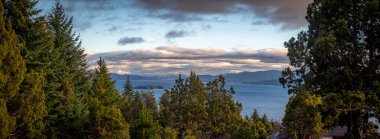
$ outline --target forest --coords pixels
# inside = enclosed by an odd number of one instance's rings
[[[126,79],[123,91],[118,92],[107,68],[107,59],[99,58],[96,68],[91,69],[87,64],[85,51],[81,45],[81,38],[73,29],[73,17],[67,15],[62,5],[57,1],[47,15],[41,15],[41,9],[35,8],[38,2],[33,0],[0,0],[0,138],[113,138],[154,139],[161,138],[168,139],[227,138],[250,139],[269,138],[273,133],[284,132],[290,138],[318,138],[323,133],[337,126],[347,126],[347,132],[344,137],[353,139],[370,138],[380,138],[377,125],[370,121],[380,119],[380,0],[315,0],[308,5],[306,18],[308,26],[306,31],[301,31],[296,38],[291,38],[283,44],[288,49],[289,67],[283,70],[279,81],[291,96],[285,110],[285,116],[281,122],[270,121],[265,114],[260,114],[256,110],[250,115],[241,116],[242,104],[232,99],[235,92],[233,86],[226,86],[226,79],[221,75],[207,83],[203,83],[195,73],[191,71],[188,79],[179,75],[172,88],[166,90],[160,99],[156,101],[153,93],[134,90],[129,79]]]

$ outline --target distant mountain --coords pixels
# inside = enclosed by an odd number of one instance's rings
[[[154,77],[142,76],[138,75],[122,74],[123,75],[119,74],[111,73],[111,78],[115,80],[126,80],[129,76],[130,80],[161,80],[158,78]]]
[[[227,81],[234,82],[256,82],[272,80],[278,80],[281,74],[281,71],[275,70],[271,70],[267,71],[263,71],[251,72],[231,73],[225,74],[224,75]]]
[[[199,78],[204,82],[208,82],[213,80],[217,78],[217,76],[209,75],[198,75]]]
[[[235,73],[231,73],[223,74],[227,81],[228,82],[236,82],[252,84],[260,84],[275,85],[279,85],[278,80],[281,74],[281,71],[275,70],[271,70],[267,71],[247,72]],[[128,76],[130,77],[130,80],[140,80],[159,81],[173,81],[178,78],[178,75],[153,76],[149,76],[131,75],[126,75],[114,74],[114,73],[110,76],[115,80],[123,80],[127,79]],[[199,75],[199,78],[204,82],[208,82],[218,77],[216,76],[218,75]],[[185,78],[189,77],[186,74],[181,77]]]
[[[241,83],[248,84],[254,84],[269,85],[281,85],[279,82],[279,80],[267,80],[263,81],[251,82],[243,82]]]

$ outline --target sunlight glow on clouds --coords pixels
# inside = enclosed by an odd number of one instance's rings
[[[194,71],[200,74],[205,74],[214,75],[224,73],[251,71],[258,71],[278,69],[279,70],[288,66],[288,58],[286,57],[287,51],[285,48],[276,48],[257,50],[248,49],[227,51],[220,49],[202,49],[184,48],[172,45],[173,46],[168,46],[158,47],[154,49],[141,49],[126,51],[118,51],[103,53],[99,53],[88,56],[88,61],[91,67],[96,66],[96,61],[101,56],[106,62],[110,71],[110,72],[122,74],[153,75],[186,73],[190,71]]]

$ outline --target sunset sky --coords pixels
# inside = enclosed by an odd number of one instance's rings
[[[74,24],[76,32],[81,36],[85,50],[89,54],[88,59],[90,66],[101,56],[105,59],[111,72],[123,74],[155,75],[160,74],[171,74],[186,73],[192,70],[200,74],[218,74],[234,72],[272,70],[280,70],[288,65],[286,50],[283,46],[283,42],[289,40],[292,36],[296,36],[299,31],[306,29],[307,25],[305,18],[308,0],[180,0],[61,0],[67,14],[74,17]],[[55,1],[51,0],[40,0],[38,7],[44,10],[44,14],[49,12]]]

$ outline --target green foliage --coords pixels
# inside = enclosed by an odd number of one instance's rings
[[[95,132],[94,130],[95,137],[105,138],[129,138],[129,133],[128,126],[125,122],[118,107],[114,105],[106,106],[108,107],[100,105],[94,113],[90,113],[95,116],[90,122],[94,122]]]
[[[55,5],[46,19],[48,27],[52,32],[54,37],[54,49],[51,53],[51,58],[49,62],[50,63],[47,71],[44,89],[47,95],[46,104],[48,108],[48,116],[46,119],[48,134],[52,134],[49,136],[66,137],[73,135],[77,137],[84,135],[84,131],[79,128],[84,127],[87,121],[88,112],[87,107],[84,101],[84,94],[86,94],[90,88],[89,72],[85,69],[87,68],[84,57],[83,50],[80,45],[79,37],[72,33],[72,18],[67,17],[62,6],[58,1]]]
[[[160,123],[162,127],[165,127],[165,131],[163,135],[164,138],[168,136],[166,132],[171,132],[178,133],[177,137],[180,138],[256,138],[268,136],[272,129],[272,125],[266,117],[260,118],[256,110],[251,119],[244,119],[240,116],[241,108],[241,104],[233,100],[232,96],[235,92],[233,88],[227,89],[225,87],[225,78],[221,76],[204,86],[202,82],[195,73],[191,72],[190,77],[186,81],[180,76],[176,81],[174,87],[164,93],[160,100]]]
[[[123,89],[122,93],[127,96],[132,96],[133,94],[133,87],[129,78],[130,77],[128,77],[123,87]]]
[[[258,109],[254,109],[254,111],[252,115],[251,114],[251,119],[255,122],[261,121],[260,120],[259,114],[257,110]]]
[[[322,130],[321,113],[319,112],[319,108],[322,104],[322,102],[321,98],[309,92],[305,91],[291,97],[290,96],[289,102],[286,107],[286,113],[283,119],[283,123],[286,128],[286,130],[288,134],[298,136],[299,138],[303,138],[309,136],[313,136],[319,137],[320,134]]]
[[[174,129],[169,127],[165,127],[162,132],[162,135],[161,135],[163,139],[177,139],[178,131]]]
[[[90,109],[89,107],[90,113],[89,112],[90,131],[92,135],[89,136],[104,138],[116,138],[114,137],[123,138],[129,138],[129,129],[128,125],[125,121],[121,112],[118,106],[119,101],[121,100],[119,93],[116,89],[108,71],[104,60],[100,58],[98,62],[98,66],[95,70],[93,80],[93,91],[90,95]]]
[[[142,108],[139,113],[137,121],[134,124],[132,129],[131,127],[131,138],[139,139],[141,138],[145,138],[152,139],[159,138],[160,136],[159,132],[160,128],[158,122],[154,120],[153,114],[152,110],[144,108]]]
[[[121,103],[120,101],[119,107],[126,122],[131,123],[132,121],[132,98],[133,100],[132,96],[127,96],[124,94],[122,94]]]
[[[44,101],[45,100],[45,96],[42,90],[42,83],[41,83],[43,79],[42,75],[32,71],[26,75],[21,90],[23,90],[23,93],[18,95],[11,101],[10,105],[12,105],[12,111],[18,106],[16,117],[17,125],[16,132],[15,136],[22,138],[44,138],[45,135],[43,133],[45,129],[44,117],[47,113],[46,108]]]
[[[142,95],[141,96],[143,101],[146,108],[151,110],[152,112],[152,114],[155,120],[158,120],[159,119],[159,115],[158,106],[154,96],[153,92],[144,92],[140,94]]]
[[[236,134],[232,137],[237,138],[253,139],[264,138],[268,138],[269,136],[272,132],[273,131],[272,127],[272,123],[268,120],[265,114],[261,117],[259,115],[256,108],[250,117],[246,116],[246,118],[241,121],[240,126],[238,130],[238,134]]]
[[[242,107],[241,103],[234,102],[232,96],[235,92],[232,87],[229,90],[225,89],[225,78],[221,75],[216,79],[207,83],[207,87],[208,97],[206,102],[207,108],[208,117],[207,124],[207,129],[211,138],[220,138],[232,136],[236,134],[238,130],[239,124],[242,119],[240,114]]]
[[[10,133],[14,130],[15,126],[15,118],[14,118],[11,116],[9,114],[7,110],[6,101],[4,99],[0,99],[0,131],[0,136],[1,138],[5,138],[9,136]]]
[[[161,128],[158,122],[159,117],[158,112],[157,104],[152,92],[143,92],[135,91],[137,92],[133,92],[132,96],[128,96],[125,94],[123,94],[123,103],[120,104],[121,109],[123,112],[125,120],[129,123],[130,123],[130,134],[131,138],[159,138],[160,136],[160,132]]]
[[[130,117],[132,118],[131,121],[132,123],[136,123],[139,118],[140,110],[141,110],[145,107],[144,104],[143,100],[142,100],[140,92],[136,92],[133,97],[132,101],[131,110],[133,112],[129,113],[133,116]]]
[[[136,113],[137,112],[133,113],[132,104],[137,104],[132,102],[134,98],[134,95],[133,88],[129,79],[129,77],[128,77],[124,85],[122,93],[122,99],[120,104],[119,105],[120,108],[122,112],[123,116],[128,123],[131,123],[133,118],[133,114],[138,114]]]
[[[20,89],[11,100],[7,102],[8,109],[8,113],[12,113],[16,119],[16,127],[12,132],[12,137],[23,138],[44,138],[45,123],[42,121],[46,115],[45,96],[43,89],[44,77],[47,70],[48,62],[52,48],[52,37],[51,32],[47,29],[45,20],[37,15],[40,12],[34,8],[37,2],[28,0],[11,0],[7,1],[3,1],[4,7],[6,11],[5,17],[10,21],[9,29],[11,27],[15,32],[19,42],[13,46],[21,50],[21,55],[25,61],[27,69],[24,79],[19,87]],[[17,86],[17,79],[16,84]]]
[[[207,94],[202,82],[200,81],[198,75],[197,77],[195,73],[191,72],[190,77],[186,81],[180,77],[176,81],[174,87],[170,90],[166,90],[165,94],[161,97],[160,104],[161,125],[164,127],[170,127],[178,129],[179,135],[181,137],[185,137],[186,130],[190,130],[192,134],[196,134],[200,135],[204,129],[206,122],[207,115],[205,102],[207,98]]]
[[[16,121],[14,116],[12,116],[14,111],[9,108],[11,102],[10,101],[15,98],[18,93],[26,71],[25,62],[20,52],[20,48],[18,47],[18,43],[16,35],[14,32],[10,23],[4,15],[4,7],[2,2],[0,0],[0,48],[1,46],[0,53],[0,70],[1,68],[0,77],[0,138],[7,138],[14,130],[16,126]]]
[[[380,43],[378,39],[380,36],[380,24],[378,23],[380,16],[379,2],[376,0],[349,0],[345,1],[339,0],[315,0],[308,6],[306,19],[309,23],[308,30],[300,32],[297,38],[292,38],[284,44],[288,51],[291,68],[284,69],[280,81],[283,85],[289,89],[289,93],[297,95],[307,90],[322,98],[323,106],[320,110],[325,128],[329,128],[339,125],[345,125],[348,129],[349,138],[362,138],[368,136],[370,130],[368,120],[371,117],[380,115],[377,111],[380,105],[378,100],[379,92],[376,88],[376,84],[380,81],[380,72],[378,72],[380,62],[379,50],[380,52]],[[375,111],[376,113],[370,114]]]

